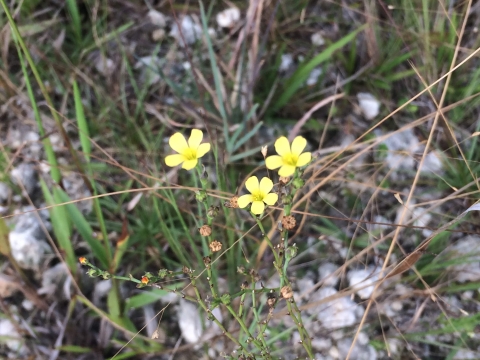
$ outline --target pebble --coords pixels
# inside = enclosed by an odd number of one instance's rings
[[[12,193],[11,189],[10,188],[6,183],[2,182],[0,182],[0,203],[2,203],[3,204],[8,202],[11,197]]]
[[[13,182],[22,188],[22,184],[26,191],[29,196],[32,196],[34,192],[37,187],[37,174],[35,168],[32,164],[26,163],[22,163],[12,169],[11,174],[10,172],[12,182]]]
[[[314,46],[321,46],[325,44],[325,40],[320,32],[317,32],[311,35],[311,41]]]
[[[361,92],[357,94],[357,98],[359,102],[359,105],[365,118],[368,120],[371,120],[375,118],[379,113],[380,106],[380,102],[375,98],[375,96],[369,93],[365,92]]]
[[[218,25],[223,28],[232,28],[240,19],[241,14],[239,9],[235,7],[230,8],[222,11],[217,14],[216,19]]]
[[[12,256],[23,269],[29,269],[38,270],[43,260],[45,253],[50,252],[50,247],[43,241],[39,240],[33,236],[31,231],[27,231],[19,232],[14,230],[9,233],[9,242]]]
[[[357,309],[358,305],[348,297],[343,297],[331,301],[327,303],[324,303],[315,308],[315,312],[318,313],[318,319],[325,328],[331,330],[353,325],[356,323],[358,314]],[[312,302],[321,300],[337,293],[337,290],[331,287],[323,287],[310,297]]]
[[[180,21],[181,33],[177,22],[174,23],[169,34],[170,36],[174,38],[181,47],[185,47],[187,45],[191,45],[195,43],[201,37],[202,31],[202,27],[193,20],[191,16],[185,14]]]
[[[314,68],[310,73],[309,77],[307,79],[306,83],[308,86],[312,86],[315,85],[318,81],[323,72],[324,71],[320,68]]]
[[[197,307],[192,303],[182,299],[179,304],[177,308],[177,313],[178,323],[183,337],[186,342],[192,344],[197,343],[202,335],[202,323]]]
[[[0,337],[2,338],[2,342],[7,348],[13,352],[14,358],[18,359],[19,357],[23,357],[28,354],[28,350],[23,343],[24,341],[22,337],[18,332],[14,324],[8,319],[2,319],[0,322]]]
[[[366,269],[350,270],[347,275],[349,282],[349,284],[352,288],[356,288],[360,289],[355,292],[360,298],[364,299],[368,299],[372,294],[374,290],[374,285],[378,279],[378,275],[373,267],[370,267]]]
[[[148,12],[147,16],[152,24],[160,28],[165,28],[167,24],[167,19],[165,15],[157,10],[152,9]]]
[[[336,286],[336,285],[338,281],[338,276],[336,275],[332,275],[338,268],[338,266],[337,266],[332,263],[325,263],[319,266],[318,272],[319,276],[319,280],[323,280],[323,284],[326,286],[330,286],[332,287]]]

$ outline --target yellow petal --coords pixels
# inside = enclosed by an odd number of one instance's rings
[[[210,143],[203,143],[198,146],[196,154],[196,157],[199,158],[205,155],[210,149]]]
[[[273,184],[272,180],[267,177],[263,177],[260,182],[260,185],[259,185],[261,192],[265,193],[263,194],[268,194],[272,189],[273,188]]]
[[[203,138],[203,132],[200,130],[196,129],[192,129],[191,134],[189,138],[188,143],[189,147],[193,149],[197,149],[201,143]]]
[[[285,177],[290,176],[295,172],[295,166],[289,165],[284,165],[280,168],[279,172],[279,176],[281,176]]]
[[[276,140],[275,144],[275,148],[278,154],[282,156],[291,152],[290,149],[290,145],[288,139],[285,137],[283,136]]]
[[[257,177],[255,176],[253,176],[248,179],[247,180],[245,184],[246,187],[249,192],[252,193],[259,190],[259,182]]]
[[[238,201],[238,204],[239,208],[243,208],[247,207],[249,203],[251,203],[253,199],[252,200],[252,195],[248,194],[246,195],[240,196],[237,201]]]
[[[309,152],[307,152],[300,155],[297,161],[297,167],[301,167],[304,166],[311,161],[311,153]]]
[[[266,167],[269,169],[275,169],[283,165],[283,161],[281,156],[277,155],[273,155],[266,158]]]
[[[298,136],[293,140],[291,148],[292,153],[296,155],[300,155],[305,148],[307,143],[306,139],[304,137]]]
[[[186,170],[190,170],[194,168],[195,168],[196,164],[197,166],[198,160],[196,159],[192,159],[194,160],[188,160],[183,163],[182,168]]]
[[[187,150],[188,146],[184,136],[180,133],[175,133],[170,137],[169,142],[170,147],[174,150],[179,153],[183,153],[186,148]]]
[[[177,154],[172,155],[166,156],[165,161],[166,165],[172,167],[178,166],[180,164],[186,160],[183,155]]]
[[[252,213],[259,215],[263,213],[264,211],[265,206],[263,202],[264,201],[253,201],[251,208]]]
[[[270,193],[265,197],[264,197],[263,201],[268,205],[274,205],[278,200],[278,195],[275,193]]]

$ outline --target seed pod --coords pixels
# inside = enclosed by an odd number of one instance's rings
[[[291,215],[287,215],[289,216],[284,216],[282,219],[282,225],[284,229],[290,230],[294,229],[296,225],[296,221],[294,217]]]
[[[292,298],[293,296],[293,292],[291,287],[289,286],[283,286],[281,289],[281,294],[283,298],[288,299]]]
[[[221,250],[222,249],[222,245],[220,241],[214,240],[209,245],[210,250],[213,252],[217,252]]]
[[[203,236],[210,236],[212,232],[212,228],[208,225],[203,225],[198,229],[200,234]]]

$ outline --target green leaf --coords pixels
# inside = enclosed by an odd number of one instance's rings
[[[157,289],[153,289],[150,291],[146,291],[128,298],[125,303],[125,309],[127,310],[140,308],[142,307],[158,301],[169,293],[163,290]]]
[[[55,349],[59,350],[63,352],[76,353],[88,353],[92,352],[92,349],[85,347],[73,345],[63,345],[65,346],[60,346]]]

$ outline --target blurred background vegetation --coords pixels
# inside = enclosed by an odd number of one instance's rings
[[[293,206],[298,225],[291,238],[301,248],[290,273],[307,309],[319,358],[345,359],[364,313],[353,315],[354,321],[328,328],[319,318],[336,304],[318,308],[324,296],[320,291],[326,284],[322,265],[332,264],[331,290],[349,297],[363,312],[370,300],[352,290],[354,271],[381,268],[384,260],[398,261],[429,237],[435,235],[415,266],[386,282],[360,328],[366,338],[351,358],[480,359],[478,329],[479,292],[478,217],[475,213],[445,231],[435,232],[478,200],[480,68],[478,60],[480,3],[460,0],[204,1],[48,0],[0,1],[0,197],[1,307],[0,334],[2,355],[20,359],[169,359],[220,358],[221,351],[214,347],[221,334],[188,340],[181,319],[195,316],[164,289],[138,289],[128,281],[88,279],[76,258],[84,256],[101,268],[128,278],[165,268],[177,272],[185,265],[200,271],[204,268],[198,227],[204,224],[191,187],[200,187],[187,171],[165,167],[163,158],[169,154],[168,137],[178,131],[188,136],[192,128],[203,129],[206,139],[218,147],[217,157],[206,157],[204,169],[215,186],[211,195],[222,214],[213,221],[227,251],[220,257],[215,281],[226,291],[237,292],[243,280],[237,266],[258,270],[265,285],[274,278],[273,258],[248,215],[224,206],[224,202],[243,188],[243,182],[251,173],[267,174],[261,149],[281,135],[306,137],[316,160],[305,174],[307,185]],[[279,359],[305,355],[295,339],[293,326],[280,320],[268,335]],[[179,290],[188,284],[180,275],[164,285]],[[273,215],[265,219],[273,230],[277,226]],[[231,345],[224,345],[223,352],[231,353]],[[205,336],[205,323],[197,331]],[[392,259],[388,249],[394,240]]]

